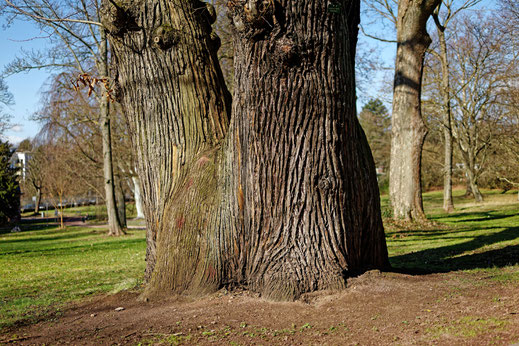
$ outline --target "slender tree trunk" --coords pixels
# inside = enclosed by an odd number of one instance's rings
[[[41,188],[37,187],[36,188],[36,199],[35,210],[35,214],[38,214],[39,212],[41,201],[42,194],[41,193]]]
[[[59,197],[60,202],[59,206],[59,210],[60,216],[59,214],[60,220],[60,229],[62,229],[64,228],[63,213],[63,203],[62,194],[60,194]]]
[[[117,212],[120,223],[123,228],[127,228],[126,206],[126,202],[122,180],[120,176],[119,175],[117,180],[116,187],[115,193],[116,191],[116,200]]]
[[[421,113],[421,91],[424,59],[425,53],[431,41],[426,29],[426,23],[441,0],[400,0],[398,11],[397,34],[398,45],[395,67],[392,125],[392,139],[390,173],[390,196],[394,217],[412,220],[422,220],[426,218],[423,209],[421,181],[421,164],[422,148],[427,132]]]
[[[440,45],[440,52],[442,71],[442,88],[441,92],[442,96],[444,109],[443,120],[444,144],[444,182],[443,205],[443,209],[447,212],[452,212],[454,209],[452,190],[453,150],[452,123],[450,88],[450,72],[445,34],[445,29],[437,23],[437,29]]]
[[[360,1],[349,0],[337,8],[322,0],[295,2],[230,1],[229,6],[236,29],[235,92],[233,121],[229,124],[230,100],[217,59],[218,39],[209,26],[215,19],[212,8],[197,1],[155,0],[124,3],[118,7],[106,0],[102,20],[112,34],[111,43],[119,74],[117,87],[129,121],[132,139],[138,158],[138,172],[142,184],[147,225],[147,295],[171,293],[200,293],[213,291],[225,284],[243,284],[271,299],[294,299],[303,293],[320,289],[344,288],[346,276],[364,269],[389,265],[382,224],[374,163],[365,136],[358,123],[355,110],[354,58]]]
[[[125,233],[118,215],[116,202],[112,152],[111,137],[111,124],[108,98],[100,94],[100,116],[102,140],[103,156],[104,188],[105,186],[105,201],[107,210],[109,231],[108,234],[112,236],[119,236]],[[101,50],[100,51],[100,62],[98,67],[101,78],[107,78],[108,74],[108,53],[106,32],[105,29],[100,29]]]
[[[142,219],[144,218],[143,205],[141,191],[141,185],[138,177],[136,176],[132,176],[132,180],[134,188],[133,190],[134,196],[137,215],[136,218],[138,219]]]

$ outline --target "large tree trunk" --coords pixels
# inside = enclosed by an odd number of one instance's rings
[[[395,68],[392,125],[392,139],[390,173],[390,196],[394,217],[412,220],[422,220],[426,218],[423,209],[421,179],[421,163],[422,149],[427,130],[423,121],[421,111],[421,93],[424,57],[431,40],[426,30],[426,23],[441,0],[400,0],[398,11],[397,34],[398,47]]]
[[[111,43],[114,61],[118,72],[116,92],[125,109],[132,141],[137,158],[137,169],[142,186],[144,210],[147,225],[146,278],[148,282],[146,295],[189,292],[195,294],[214,290],[229,280],[226,273],[228,266],[223,258],[231,256],[232,245],[229,238],[231,208],[220,195],[227,183],[219,180],[221,162],[225,161],[219,150],[227,134],[230,111],[230,95],[226,89],[217,58],[217,38],[211,31],[212,9],[197,1],[179,1],[123,1],[119,7],[114,7],[111,2],[104,1],[103,21],[111,33]]]
[[[100,118],[102,139],[103,159],[103,170],[105,194],[105,202],[107,210],[108,222],[109,230],[108,234],[112,236],[119,236],[125,233],[118,215],[116,203],[114,175],[113,168],[112,146],[111,141],[111,126],[109,104],[108,98],[104,95],[100,95]],[[99,73],[101,78],[108,78],[108,53],[106,33],[104,29],[100,29],[101,48],[100,55],[101,60],[98,65]]]
[[[213,9],[197,1],[124,1],[118,9],[105,0],[103,20],[112,34],[111,42],[119,74],[117,79],[138,160],[138,171],[142,184],[147,225],[147,295],[170,293],[200,293],[212,291],[226,284],[244,284],[271,299],[295,299],[304,292],[345,287],[345,276],[364,269],[389,265],[382,224],[374,163],[365,137],[356,118],[355,105],[354,56],[359,15],[359,0],[345,1],[338,7],[323,0],[296,2],[231,1],[229,5],[236,28],[235,93],[233,121],[229,124],[230,100],[217,60],[218,39],[211,30],[210,24],[214,19]]]
[[[387,264],[387,253],[380,213],[379,194],[374,164],[367,141],[356,117],[354,63],[359,17],[359,1],[343,1],[335,12],[327,1],[294,1],[281,0],[273,8],[261,1],[232,1],[230,7],[235,27],[235,74],[233,108],[237,168],[235,176],[240,205],[238,212],[246,262],[244,266],[246,280],[251,288],[273,299],[293,299],[303,293],[319,289],[335,289],[344,287],[346,274],[370,267],[380,267]]]

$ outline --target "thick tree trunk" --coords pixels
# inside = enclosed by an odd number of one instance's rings
[[[116,202],[112,152],[111,137],[111,130],[109,104],[108,98],[100,94],[100,118],[102,139],[103,157],[103,168],[105,195],[105,202],[107,210],[109,231],[108,234],[112,236],[119,236],[125,233],[118,215]],[[108,78],[108,53],[106,33],[104,29],[100,29],[101,48],[100,55],[101,62],[98,65],[99,73],[101,78]]]
[[[136,209],[137,214],[136,218],[139,219],[143,219],[144,217],[143,206],[141,189],[141,185],[138,177],[136,176],[132,176],[133,187],[133,191]]]
[[[422,149],[427,130],[423,121],[421,111],[421,92],[424,57],[431,40],[426,30],[426,23],[441,0],[401,0],[399,3],[397,29],[397,38],[398,42],[395,68],[392,125],[392,139],[390,173],[390,196],[394,217],[412,220],[424,220],[425,216],[423,209],[421,179],[421,161]]]
[[[217,60],[218,39],[210,29],[214,17],[213,9],[197,1],[126,1],[116,7],[106,0],[102,20],[112,33],[111,42],[119,74],[117,87],[129,121],[131,135],[138,159],[138,171],[142,184],[147,225],[147,295],[170,293],[200,293],[212,291],[226,284],[244,284],[271,299],[293,299],[305,292],[345,287],[345,275],[365,269],[389,265],[382,224],[374,163],[365,137],[356,118],[355,105],[354,56],[359,15],[359,1],[343,1],[341,7],[322,0],[299,2],[230,1],[229,5],[236,28],[236,77],[233,121],[229,124],[230,100]]]
[[[221,193],[226,184],[218,179],[224,157],[218,152],[227,133],[230,113],[230,96],[226,88],[216,55],[218,41],[211,28],[214,9],[197,1],[177,1],[155,0],[124,2],[117,8],[106,0],[103,12],[103,21],[111,33],[112,52],[118,72],[116,91],[124,107],[137,160],[137,169],[142,186],[144,210],[147,226],[146,278],[148,282],[147,295],[188,292],[195,294],[214,290],[229,280],[224,257],[230,256],[232,247],[229,240],[230,220],[230,206]]]
[[[374,164],[367,141],[356,117],[355,98],[354,59],[359,18],[359,1],[343,1],[335,11],[328,1],[291,1],[283,0],[270,7],[261,1],[231,1],[230,9],[235,27],[235,76],[233,106],[236,155],[235,186],[239,201],[238,212],[245,256],[244,275],[250,287],[273,299],[293,299],[303,293],[319,289],[336,289],[344,287],[346,274],[367,268],[387,265],[387,253],[380,213],[379,194]]]

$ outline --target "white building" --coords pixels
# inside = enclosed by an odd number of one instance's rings
[[[11,160],[11,164],[15,167],[19,168],[19,170],[17,174],[21,176],[21,181],[25,181],[26,177],[28,160],[29,162],[32,156],[30,152],[15,152],[12,157]]]

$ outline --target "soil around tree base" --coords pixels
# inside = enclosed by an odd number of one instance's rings
[[[280,303],[266,301],[246,291],[228,292],[224,290],[198,300],[178,297],[157,301],[142,302],[138,298],[139,292],[123,292],[113,295],[99,296],[73,306],[58,317],[31,325],[6,330],[0,338],[0,343],[32,344],[64,344],[87,345],[139,344],[254,345],[386,345],[390,344],[479,345],[495,344],[508,345],[519,342],[519,282],[503,283],[483,272],[453,272],[445,274],[411,275],[373,271],[348,281],[348,288],[340,292],[319,292],[306,295],[299,301],[291,303]]]

